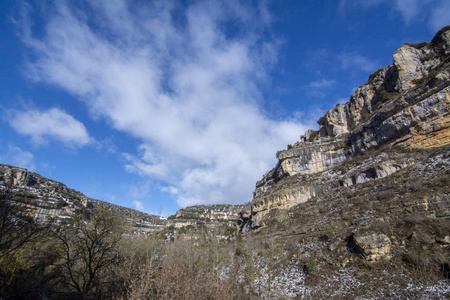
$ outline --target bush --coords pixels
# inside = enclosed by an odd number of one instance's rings
[[[424,84],[426,81],[426,77],[422,77],[422,78],[413,79],[412,82],[413,84],[418,85]]]
[[[244,248],[244,244],[243,237],[241,233],[238,233],[236,237],[236,246],[235,255],[237,256],[241,256],[241,255],[245,254]]]
[[[427,42],[423,42],[421,43],[406,43],[406,45],[413,47],[417,49],[420,49],[428,45],[428,43]]]
[[[308,139],[309,142],[312,142],[319,136],[319,132],[317,131],[313,131],[310,135]]]
[[[360,118],[360,121],[363,122],[367,121],[368,117],[368,116],[367,112],[366,114],[362,114]]]
[[[214,273],[210,272],[205,269],[197,269],[196,267],[185,262],[179,263],[169,263],[159,264],[149,263],[139,268],[132,281],[128,289],[126,296],[120,299],[233,299],[234,289],[230,287],[228,280],[219,280]]]
[[[383,102],[385,102],[389,100],[393,97],[399,94],[396,92],[388,92],[384,90],[383,90],[379,92],[379,96],[380,95]]]
[[[427,54],[420,58],[421,62],[423,63],[427,61],[431,60],[435,58],[435,54],[431,52]]]
[[[442,34],[446,31],[450,30],[450,25],[448,25],[439,30],[435,35],[432,40],[432,44],[440,44],[438,43],[442,42]]]
[[[375,77],[381,73],[382,72],[384,68],[379,68],[378,70],[373,73],[369,75],[369,80],[373,79]]]
[[[69,205],[69,204],[62,199],[59,199],[57,203],[58,206],[61,207],[65,207]]]
[[[317,264],[316,260],[314,256],[310,256],[307,261],[305,265],[303,270],[306,276],[307,275],[312,275],[316,272],[317,268]]]

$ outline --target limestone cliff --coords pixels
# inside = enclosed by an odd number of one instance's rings
[[[348,102],[328,111],[318,122],[320,126],[319,132],[309,131],[294,145],[283,151],[277,153],[278,162],[275,168],[268,172],[263,179],[257,182],[253,200],[241,213],[240,226],[242,231],[267,225],[264,217],[276,209],[288,209],[341,187],[346,187],[372,180],[383,178],[420,162],[411,158],[383,156],[366,160],[363,168],[345,169],[346,164],[365,153],[382,149],[386,152],[393,147],[405,149],[424,149],[450,144],[450,26],[439,31],[430,43],[414,44],[405,44],[395,52],[392,64],[373,73],[365,84],[357,89]],[[342,167],[342,174],[335,171]],[[314,180],[307,180],[317,174]]]
[[[198,206],[192,206],[181,209],[176,213],[173,219],[186,219],[215,221],[237,221],[237,214],[243,207],[243,205],[200,205]]]
[[[122,217],[126,218],[132,227],[148,229],[145,225],[159,225],[163,223],[160,217],[146,214],[138,211],[90,198],[79,192],[69,188],[60,182],[54,181],[22,168],[0,164],[0,191],[4,193],[10,193],[15,205],[19,207],[21,211],[41,222],[51,219],[59,220],[71,218],[83,210],[88,210],[100,207],[105,208]]]
[[[403,112],[402,117],[403,127],[416,129],[431,116],[424,116],[420,110],[423,106],[434,112],[435,106],[442,105],[442,98],[447,98],[450,73],[449,69],[450,39],[450,31],[447,26],[437,33],[431,43],[413,44],[406,44],[396,51],[393,57],[393,63],[371,74],[367,83],[357,89],[348,102],[327,112],[319,121],[321,137],[336,137],[346,133],[352,133],[356,127],[365,124],[375,127],[380,125],[393,127],[393,129],[404,129],[396,122],[394,115]],[[384,142],[393,137],[391,134],[380,131],[377,137],[372,138],[374,142]],[[445,114],[448,112],[437,106],[435,114]],[[401,131],[397,135],[406,134]]]
[[[57,221],[64,219],[69,219],[84,210],[90,210],[100,207],[108,209],[118,216],[126,219],[131,226],[133,233],[146,233],[163,230],[170,227],[180,228],[190,226],[205,225],[209,228],[213,228],[219,225],[234,228],[240,212],[244,205],[204,205],[188,207],[180,210],[173,216],[166,219],[127,208],[90,198],[79,192],[74,190],[59,182],[44,177],[23,168],[0,164],[0,192],[6,192],[11,194],[15,205],[19,207],[22,212],[38,221],[44,222],[48,219],[53,219]]]
[[[229,226],[235,226],[238,219],[239,213],[243,208],[243,205],[200,205],[196,206],[191,206],[177,211],[175,215],[169,217],[166,222],[166,226],[172,226],[176,228],[180,228],[188,226],[205,225],[208,227],[214,227],[219,224],[226,224]]]

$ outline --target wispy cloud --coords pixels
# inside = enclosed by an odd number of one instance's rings
[[[314,81],[305,86],[302,88],[306,89],[307,93],[315,97],[323,97],[326,95],[325,90],[333,86],[336,82],[335,80],[322,79],[320,80]]]
[[[428,1],[420,0],[396,0],[395,3],[396,10],[401,13],[402,16],[404,20],[405,24],[409,25],[416,16],[420,13],[421,9],[421,4],[425,3]]]
[[[129,195],[133,198],[137,199],[141,199],[149,196],[151,189],[151,182],[149,181],[140,181],[142,182],[138,182],[132,185],[129,190]]]
[[[142,211],[144,210],[144,205],[142,201],[134,200],[132,203],[132,207],[137,210]]]
[[[36,168],[34,155],[32,153],[13,145],[9,145],[6,147],[2,147],[2,151],[0,153],[0,161],[3,163],[9,164],[20,167],[25,168],[33,172]]]
[[[70,147],[77,147],[84,146],[89,143],[90,139],[89,135],[84,125],[62,110],[58,108],[52,108],[48,110],[41,110],[30,108],[29,109],[22,111],[15,110],[8,113],[8,121],[12,128],[19,133],[30,137],[33,143],[37,145],[45,144],[50,140],[55,140],[61,142]]]
[[[116,129],[127,133],[139,140],[141,145],[136,153],[124,153],[127,170],[164,182],[178,192],[174,194],[181,206],[204,203],[240,203],[250,200],[255,181],[274,163],[273,153],[287,144],[294,142],[306,128],[296,121],[276,121],[269,118],[267,113],[258,106],[260,99],[259,89],[266,81],[268,70],[276,60],[276,45],[265,32],[270,21],[267,11],[248,6],[237,1],[206,1],[182,7],[170,1],[134,3],[115,1],[113,5],[93,1],[78,6],[80,2],[57,2],[46,19],[44,35],[37,38],[28,26],[23,31],[23,41],[33,51],[34,57],[28,67],[33,80],[53,84],[74,95],[87,105],[92,115],[105,119]]]
[[[449,24],[450,24],[450,2],[447,0],[393,0],[395,1],[387,0],[367,0],[363,1],[355,0],[341,0],[339,6],[339,12],[344,13],[358,7],[366,9],[383,4],[392,5],[392,11],[401,15],[401,16],[406,26],[414,22],[427,21],[431,29],[435,31]]]
[[[439,3],[437,3],[431,12],[431,16],[429,20],[429,26],[435,31],[439,30],[441,28],[450,24],[450,1],[442,1]]]
[[[309,84],[308,87],[313,88],[327,88],[332,86],[335,82],[335,80],[332,80],[322,79],[318,81],[314,81]]]
[[[344,52],[338,55],[338,60],[340,61],[342,68],[347,69],[351,69],[351,68],[364,71],[365,72],[373,72],[373,70],[376,70],[378,65],[377,62],[365,56],[361,55],[357,53],[349,52]]]
[[[365,9],[378,5],[387,0],[367,0],[363,1],[355,0],[341,0],[339,4],[338,8],[341,13],[345,13],[347,10],[352,9],[356,6],[359,6]]]

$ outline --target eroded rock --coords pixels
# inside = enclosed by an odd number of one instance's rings
[[[368,165],[363,169],[346,170],[344,165],[349,161],[371,150],[399,146],[409,148],[429,148],[450,144],[450,29],[446,28],[438,33],[430,44],[404,45],[394,55],[394,62],[370,75],[368,82],[357,89],[348,102],[328,111],[318,122],[320,126],[319,132],[307,131],[300,141],[284,150],[277,153],[278,164],[257,183],[252,202],[246,210],[245,222],[252,222],[252,227],[264,227],[266,217],[272,209],[288,209],[316,198],[322,194],[333,192],[336,188],[352,186],[365,183],[392,175],[415,163],[410,161],[368,161]],[[308,175],[323,174],[320,181],[309,182]],[[439,208],[435,216],[447,215],[446,209]],[[343,165],[340,176],[328,170],[336,169]],[[416,209],[412,206],[407,208],[407,212]]]
[[[384,234],[373,233],[371,234],[359,236],[357,234],[354,239],[361,249],[364,254],[365,254],[365,258],[369,261],[376,261],[390,259],[391,257],[390,253],[391,249],[391,240]]]

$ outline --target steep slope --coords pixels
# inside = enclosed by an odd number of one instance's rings
[[[21,211],[39,221],[43,222],[49,219],[59,220],[71,218],[84,210],[93,210],[97,208],[106,208],[118,216],[126,219],[136,233],[143,232],[161,231],[168,227],[182,228],[188,226],[206,225],[209,229],[222,226],[234,228],[240,212],[244,205],[224,205],[194,206],[179,210],[176,214],[165,219],[155,215],[151,215],[135,210],[119,206],[87,197],[83,194],[67,187],[63,184],[46,178],[22,168],[0,164],[0,191],[8,191],[12,196],[15,205],[19,207]]]
[[[296,175],[305,176],[315,174],[341,166],[354,157],[375,149],[387,149],[394,146],[412,149],[421,149],[446,145],[450,143],[450,27],[445,27],[437,33],[432,42],[414,45],[408,44],[401,47],[394,55],[394,60],[392,64],[375,72],[364,85],[358,88],[348,102],[329,111],[318,121],[320,128],[318,132],[309,131],[295,145],[277,153],[278,163],[275,168],[270,171],[256,185],[253,202],[241,212],[241,228],[244,232],[249,228],[256,228],[264,225],[263,218],[274,208],[289,208],[312,199],[325,190],[329,192],[335,187],[352,185],[388,176],[414,163],[406,159],[400,160],[381,160],[368,165],[361,173],[343,177],[328,186],[308,181],[298,180],[296,184],[285,188],[285,182]]]
[[[253,201],[240,212],[239,228],[243,235],[242,252],[246,253],[245,267],[258,269],[247,287],[256,295],[263,297],[268,290],[276,300],[291,297],[298,299],[447,299],[450,295],[450,166],[450,25],[439,31],[430,43],[403,45],[394,55],[393,63],[371,75],[366,83],[357,89],[348,102],[328,111],[318,122],[321,128],[317,131],[310,130],[294,145],[277,153],[278,163],[256,185]]]
[[[168,218],[167,223],[168,226],[181,227],[192,225],[203,224],[207,226],[213,227],[220,224],[226,224],[229,226],[234,227],[238,219],[238,213],[243,209],[243,205],[200,205],[196,206],[191,206],[178,210],[176,214]]]
[[[106,208],[122,218],[126,218],[129,224],[137,229],[142,228],[146,230],[155,225],[161,225],[165,223],[159,216],[151,215],[134,210],[87,197],[83,194],[67,187],[63,183],[48,179],[25,169],[7,165],[0,165],[0,190],[11,194],[14,202],[24,213],[42,222],[48,219],[53,219],[58,220],[71,218],[83,210],[90,210],[98,208]]]

